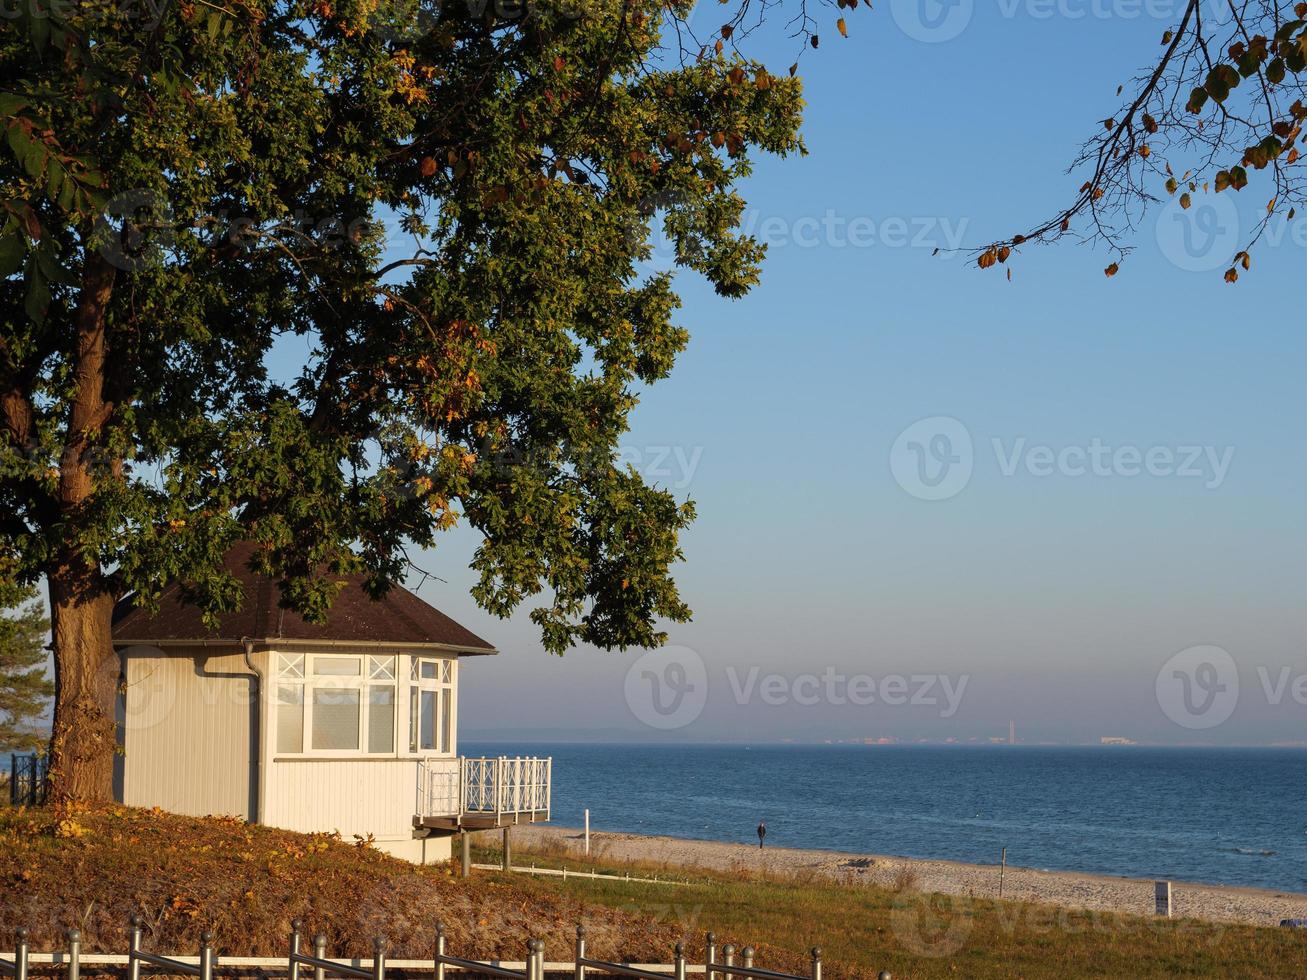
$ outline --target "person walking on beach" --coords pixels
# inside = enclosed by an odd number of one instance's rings
[[[766,835],[766,828],[765,821],[760,821],[760,822],[757,828],[757,833],[759,840],[759,848],[763,849],[764,839]]]

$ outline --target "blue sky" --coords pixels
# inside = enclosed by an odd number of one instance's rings
[[[1085,176],[1064,173],[1080,141],[1118,107],[1114,89],[1153,58],[1173,4],[983,0],[902,0],[847,15],[850,39],[837,37],[834,11],[822,8],[822,48],[804,54],[807,158],[763,161],[746,188],[751,226],[773,238],[761,285],[743,301],[722,301],[689,273],[678,279],[693,340],[672,378],[646,393],[626,453],[651,478],[698,502],[678,579],[697,616],[670,631],[677,652],[631,670],[639,655],[579,650],[560,660],[544,654],[526,617],[492,621],[467,598],[472,535],[459,531],[423,560],[449,582],[425,584],[422,595],[498,644],[503,655],[464,668],[463,737],[487,732],[709,739],[1006,737],[1010,719],[1023,740],[1083,741],[1111,735],[1161,742],[1269,743],[1304,739],[1306,710],[1291,686],[1307,669],[1301,616],[1304,575],[1303,332],[1268,296],[1300,275],[1305,246],[1288,234],[1256,253],[1253,272],[1232,288],[1194,242],[1241,248],[1229,234],[1266,202],[1256,183],[1214,212],[1201,200],[1183,224],[1156,208],[1144,218],[1119,276],[1106,279],[1107,252],[1070,244],[1021,254],[1012,281],[930,253],[933,246],[1002,238],[1059,209]],[[973,445],[970,481],[946,500],[922,500],[896,480],[890,458],[899,434],[919,420],[944,418]],[[1203,656],[1187,708],[1170,657],[1201,644],[1226,649],[1234,666]],[[661,728],[644,724],[658,683],[689,694],[692,711]],[[783,70],[798,44],[774,30],[750,49]],[[859,704],[821,681],[815,704],[806,676],[863,677]],[[1075,463],[1095,445],[1125,452],[1100,476]],[[957,24],[966,26],[948,41],[922,42],[921,23]],[[898,460],[934,462],[931,422],[918,449],[900,448]],[[919,689],[918,674],[958,693],[956,706]],[[693,23],[709,34],[720,8],[703,3]],[[898,675],[927,703],[896,704]],[[1048,457],[1070,448],[1063,467],[1043,477]],[[1222,718],[1185,714],[1212,701]],[[1156,473],[1136,472],[1150,451]]]

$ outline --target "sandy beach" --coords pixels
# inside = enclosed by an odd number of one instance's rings
[[[998,897],[999,867],[935,860],[918,860],[891,856],[747,845],[591,830],[591,850],[596,859],[655,862],[670,867],[724,871],[747,870],[779,875],[821,875],[844,882],[894,887],[910,880],[915,890],[973,897]],[[1004,899],[1116,913],[1152,915],[1154,910],[1154,881],[1008,866],[1003,877]],[[1211,921],[1274,925],[1287,918],[1307,918],[1307,895],[1251,888],[1173,882],[1173,916]],[[579,857],[583,849],[582,832],[578,829],[536,824],[514,828],[515,843],[525,848],[562,845]]]

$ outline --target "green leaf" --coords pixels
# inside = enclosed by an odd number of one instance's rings
[[[25,243],[16,221],[11,217],[0,233],[0,278],[7,278],[17,272],[21,266],[26,253]]]
[[[27,314],[35,323],[40,324],[44,322],[50,304],[51,294],[47,280],[40,270],[38,263],[34,260],[29,260],[27,267],[28,290],[26,294],[24,307]]]

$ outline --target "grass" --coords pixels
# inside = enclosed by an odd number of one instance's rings
[[[194,952],[202,932],[212,930],[219,955],[284,956],[292,918],[303,918],[307,934],[324,933],[331,956],[370,956],[373,936],[386,936],[390,958],[430,958],[437,920],[446,922],[450,953],[464,957],[522,959],[528,938],[544,939],[548,955],[571,950],[576,922],[585,921],[597,955],[642,960],[660,957],[676,942],[679,930],[637,912],[587,906],[581,899],[535,891],[520,880],[458,879],[450,865],[418,867],[332,835],[307,835],[250,825],[237,819],[183,817],[158,811],[113,806],[59,814],[47,808],[0,808],[0,948],[11,949],[15,929],[28,928],[32,950],[47,951],[65,948],[64,929],[80,928],[85,952],[125,952],[129,916],[139,913],[146,919],[144,948],[161,953]]]
[[[893,889],[839,883],[807,873],[794,877],[765,876],[740,868],[728,874],[646,862],[617,862],[600,853],[585,862],[567,858],[563,847],[540,851],[515,848],[514,864],[686,878],[694,884],[684,885],[496,874],[490,880],[513,880],[534,894],[584,902],[648,916],[677,930],[701,956],[703,933],[714,930],[720,943],[751,944],[759,949],[758,964],[803,973],[810,945],[822,945],[827,977],[872,978],[885,969],[895,978],[1016,978],[1062,980],[1081,978],[1307,978],[1307,935],[1292,930],[1070,910],[1042,905],[922,894],[910,876],[895,882]],[[497,863],[498,853],[488,849],[478,859]]]

